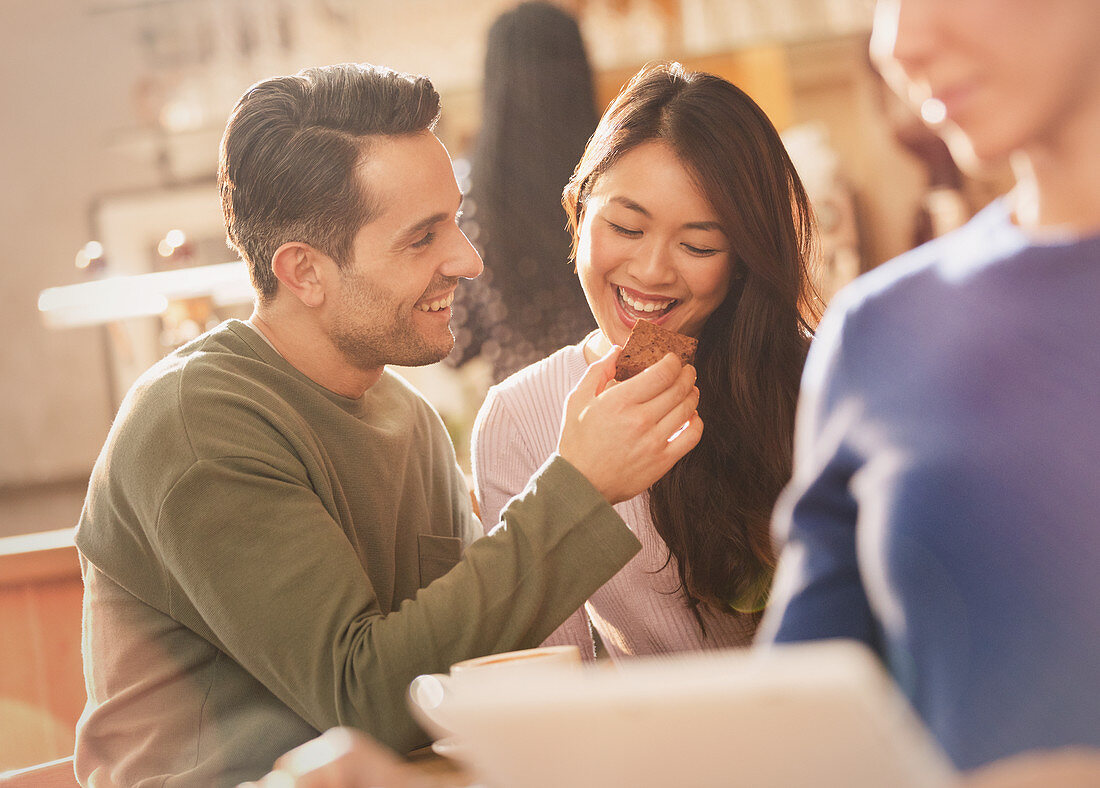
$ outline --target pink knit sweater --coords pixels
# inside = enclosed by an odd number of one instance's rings
[[[614,507],[642,544],[642,551],[546,640],[546,644],[576,643],[588,660],[594,658],[594,643],[589,625],[594,627],[612,658],[748,645],[752,632],[748,618],[731,616],[700,605],[706,628],[705,636],[681,595],[675,561],[670,561],[668,549],[654,527],[648,509],[646,493]],[[587,368],[581,344],[565,348],[518,372],[490,390],[474,425],[472,448],[476,492],[484,524],[496,524],[507,501],[523,490],[531,476],[555,451],[565,399]]]

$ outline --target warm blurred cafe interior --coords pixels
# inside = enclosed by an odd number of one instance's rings
[[[453,156],[460,185],[468,186],[469,158],[480,130],[486,37],[491,24],[514,0],[5,0],[0,11],[3,62],[0,220],[6,225],[0,262],[6,307],[0,315],[0,402],[0,545],[0,772],[72,753],[74,724],[84,702],[79,649],[80,579],[71,539],[90,471],[122,396],[140,372],[166,353],[228,317],[248,317],[252,297],[245,270],[226,247],[215,174],[221,129],[239,94],[254,81],[313,65],[362,60],[429,75],[443,97],[439,135]],[[558,0],[580,23],[592,68],[600,113],[631,75],[647,61],[673,60],[722,75],[753,96],[781,132],[813,202],[821,234],[818,287],[824,301],[852,277],[965,220],[1004,184],[1004,172],[961,173],[882,84],[867,59],[872,7],[868,0]],[[443,363],[408,373],[443,415],[462,461],[468,461],[468,430],[491,378],[492,358],[474,358],[459,368]]]

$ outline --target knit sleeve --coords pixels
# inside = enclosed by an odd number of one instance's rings
[[[472,437],[472,460],[477,497],[486,533],[497,527],[501,513],[510,499],[524,490],[537,468],[553,454],[562,416],[564,397],[554,386],[567,386],[566,357],[559,354],[544,361],[534,374],[522,375],[490,390],[475,422]],[[577,645],[586,661],[595,660],[595,644],[587,615],[582,606],[544,641],[541,645]]]
[[[487,533],[498,524],[501,512],[510,499],[524,489],[533,473],[552,452],[552,448],[541,457],[537,456],[519,423],[509,398],[495,388],[490,390],[476,418],[471,439],[472,464],[476,494],[484,527]]]

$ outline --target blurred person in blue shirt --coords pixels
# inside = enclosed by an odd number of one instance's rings
[[[962,227],[864,275],[832,302],[809,354],[797,417],[793,478],[778,505],[772,531],[782,556],[760,639],[777,642],[854,637],[875,649],[926,724],[959,768],[970,769],[1027,750],[1100,745],[1100,358],[1100,312],[1100,5],[1094,0],[879,0],[871,43],[872,55],[886,80],[941,134],[962,166],[1010,160],[1017,186]]]

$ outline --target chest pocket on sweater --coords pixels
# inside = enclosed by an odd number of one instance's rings
[[[418,538],[420,587],[423,588],[446,573],[457,564],[461,557],[463,547],[461,538],[419,533]]]

